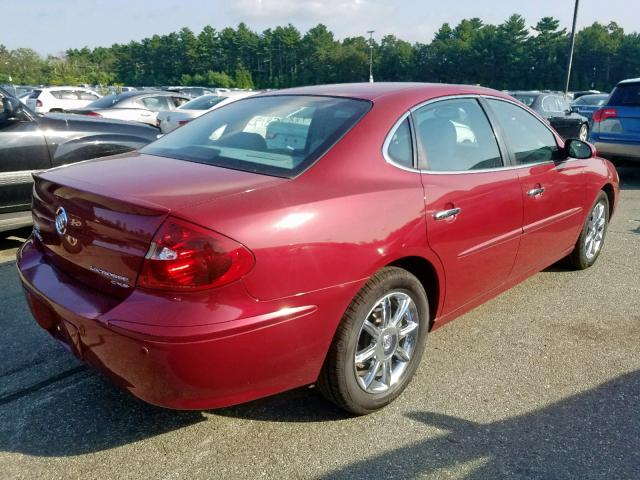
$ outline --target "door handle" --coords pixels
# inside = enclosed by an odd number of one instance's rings
[[[531,197],[536,197],[540,196],[544,193],[545,189],[544,187],[538,187],[532,189],[527,192],[527,195]]]
[[[459,214],[462,210],[459,208],[451,208],[453,209],[449,209],[436,212],[434,215],[435,220],[444,220],[444,219],[452,217]]]

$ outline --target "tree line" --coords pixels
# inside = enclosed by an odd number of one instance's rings
[[[185,27],[180,31],[107,47],[69,49],[62,55],[43,58],[31,49],[21,48],[10,51],[0,44],[0,83],[33,84],[78,84],[148,86],[171,85],[198,85],[214,87],[262,88],[282,88],[300,85],[368,81],[370,48],[373,53],[373,73],[376,81],[416,81],[478,84],[499,89],[563,89],[569,46],[569,35],[557,19],[546,16],[530,27],[522,16],[515,14],[499,25],[485,24],[479,18],[465,19],[453,27],[447,23],[441,26],[430,43],[410,43],[390,34],[370,43],[364,35],[339,39],[324,25],[319,24],[303,34],[291,24],[255,33],[242,22],[235,28],[214,29],[209,25],[197,34]],[[597,22],[577,32],[571,88],[575,90],[594,88],[607,91],[621,79],[640,76],[640,34],[626,32],[614,22],[603,24]]]

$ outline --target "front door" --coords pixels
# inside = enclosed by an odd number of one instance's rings
[[[518,275],[544,268],[564,254],[573,247],[577,239],[585,214],[583,210],[584,200],[583,178],[584,162],[579,160],[565,160],[554,135],[548,127],[533,115],[517,105],[505,101],[489,99],[487,102],[500,125],[510,147],[515,165],[521,167],[516,169],[521,184],[524,212],[522,240],[513,274]]]
[[[481,295],[497,288],[509,277],[516,257],[522,228],[522,195],[517,173],[512,169],[506,169],[496,136],[482,107],[475,97],[443,100],[431,103],[413,112],[414,124],[416,128],[426,206],[427,235],[429,244],[439,257],[444,266],[445,276],[445,296],[443,314],[450,313]]]

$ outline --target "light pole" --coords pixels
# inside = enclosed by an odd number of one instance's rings
[[[574,48],[575,44],[575,34],[577,18],[578,11],[579,5],[579,0],[575,0],[575,4],[574,11],[572,28],[570,40],[570,48],[568,61],[567,68],[565,90],[565,99],[568,95],[570,81],[572,64]]]
[[[369,34],[370,61],[369,64],[369,74],[370,72],[369,78],[369,82],[371,83],[375,82],[374,81],[372,73],[373,48],[373,33],[376,31],[371,30],[366,32]]]

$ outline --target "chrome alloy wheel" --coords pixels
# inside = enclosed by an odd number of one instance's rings
[[[605,206],[603,202],[599,202],[595,206],[592,211],[587,226],[587,234],[585,238],[585,255],[588,260],[592,260],[598,253],[602,245],[604,237],[606,223]]]
[[[411,361],[418,340],[419,322],[417,307],[411,297],[405,293],[397,291],[388,294],[378,300],[365,319],[359,334],[354,359],[354,370],[359,386],[368,393],[384,393],[401,380]]]

